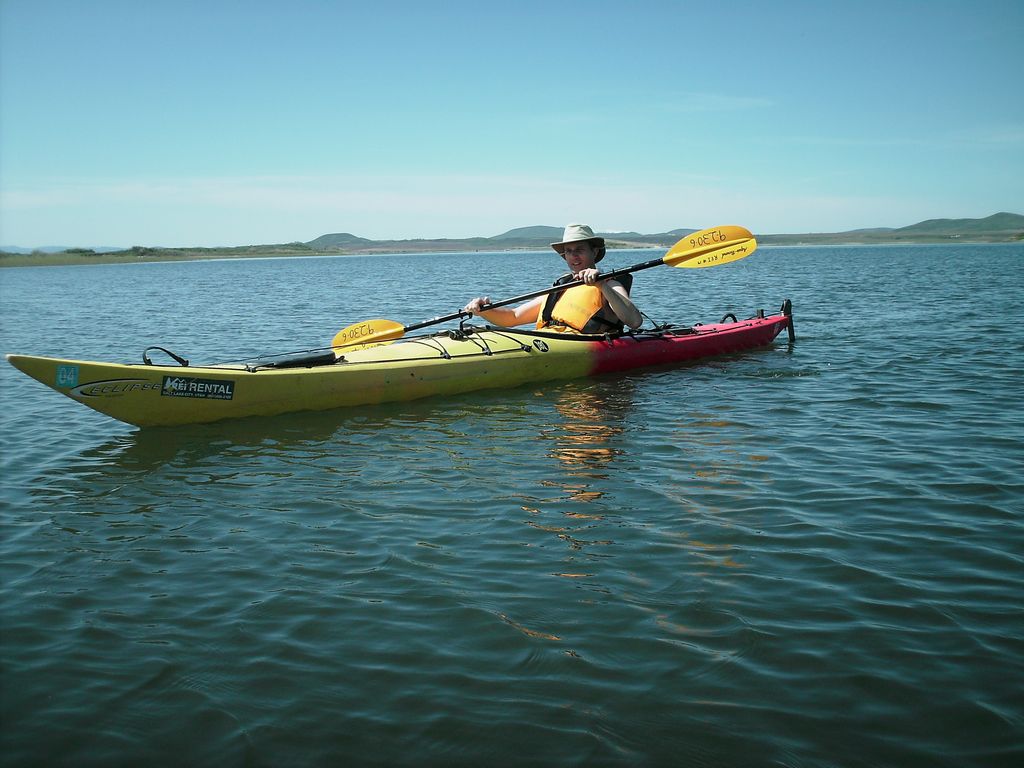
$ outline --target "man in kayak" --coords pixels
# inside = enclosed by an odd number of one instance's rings
[[[535,322],[537,328],[570,333],[605,333],[619,331],[626,325],[632,328],[639,328],[644,320],[629,296],[632,275],[625,275],[620,279],[600,279],[600,272],[596,265],[604,256],[606,251],[604,238],[595,235],[590,225],[570,224],[564,230],[562,241],[550,244],[552,248],[564,258],[571,273],[554,282],[555,286],[575,280],[582,280],[584,284],[537,297],[517,307],[487,309],[491,298],[484,296],[473,299],[464,307],[464,311],[477,315],[494,324],[509,327]]]

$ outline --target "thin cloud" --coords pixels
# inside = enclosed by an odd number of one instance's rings
[[[680,94],[680,99],[656,105],[662,110],[678,113],[702,113],[744,111],[765,109],[775,107],[775,102],[767,98],[759,97],[736,96],[721,94],[693,93]]]
[[[630,115],[661,116],[702,114],[770,109],[777,103],[764,97],[692,92],[685,92],[673,95],[658,93],[639,99],[634,94],[623,94],[619,97],[602,94],[592,103],[615,104],[615,112]],[[536,123],[561,127],[593,124],[594,115],[586,111],[575,110],[570,112],[553,111],[533,118]]]

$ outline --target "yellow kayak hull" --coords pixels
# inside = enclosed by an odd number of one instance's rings
[[[541,344],[547,350],[521,343],[510,334],[484,332],[464,340],[430,337],[349,353],[335,365],[253,370],[241,365],[193,366],[137,365],[17,355],[7,355],[8,362],[29,376],[88,407],[119,420],[142,427],[188,424],[254,416],[267,416],[302,410],[321,410],[456,394],[482,389],[512,387],[530,382],[587,376],[592,363],[584,344],[548,339]]]
[[[732,352],[770,343],[792,320],[787,314],[666,332],[625,335],[615,339],[493,329],[410,338],[396,343],[346,353],[337,362],[329,352],[323,365],[324,352],[279,368],[258,358],[244,363],[207,366],[136,365],[8,354],[8,361],[25,374],[88,407],[126,423],[144,427],[178,425],[309,410],[321,410],[452,395],[483,389],[515,387],[526,383],[575,378]]]

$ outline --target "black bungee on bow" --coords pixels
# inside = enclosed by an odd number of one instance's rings
[[[142,356],[143,358],[143,363],[150,366],[154,365],[148,355],[151,350],[161,351],[170,357],[182,367],[189,367],[189,362],[186,358],[181,357],[165,348],[158,346],[150,346],[145,349]]]

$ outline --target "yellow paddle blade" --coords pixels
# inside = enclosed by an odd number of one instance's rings
[[[750,231],[742,227],[731,225],[725,225],[695,232],[683,238],[672,247],[663,258],[663,262],[671,266],[696,268],[712,266],[739,260],[752,253],[756,247],[756,242]]]
[[[689,268],[698,268],[714,266],[724,264],[742,259],[754,252],[757,246],[755,239],[749,238],[697,256],[674,266]]]
[[[334,336],[331,346],[337,351],[349,352],[393,342],[404,335],[405,330],[403,325],[395,321],[384,319],[373,319],[351,325],[341,330]]]

